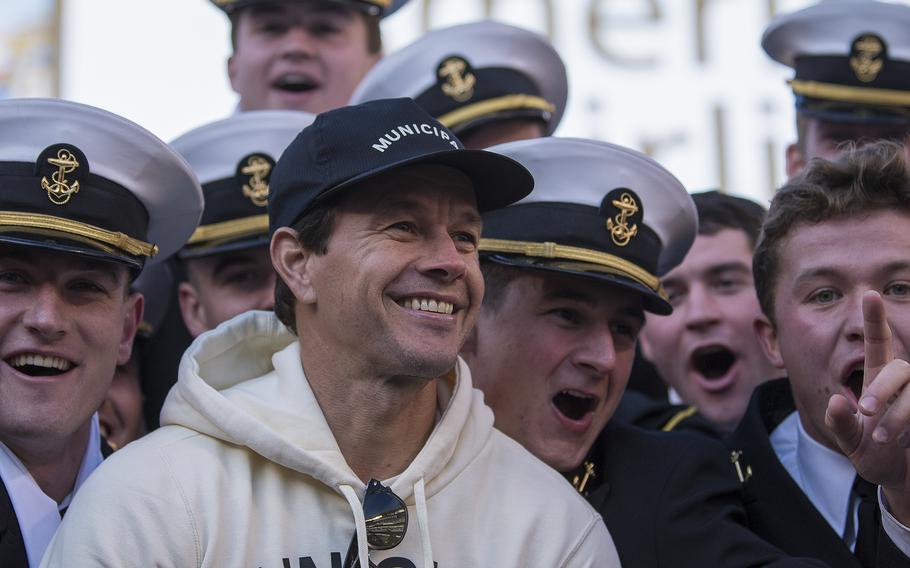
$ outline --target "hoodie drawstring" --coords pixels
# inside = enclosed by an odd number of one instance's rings
[[[426,500],[424,479],[422,476],[414,486],[415,504],[417,515],[417,523],[420,535],[421,548],[424,556],[424,568],[434,568],[432,548],[430,538],[428,515]]]
[[[361,568],[367,568],[370,566],[369,561],[365,520],[362,503],[360,501],[354,489],[349,485],[341,485],[340,490],[347,500],[353,514],[355,521],[355,527],[358,550],[358,557]]]

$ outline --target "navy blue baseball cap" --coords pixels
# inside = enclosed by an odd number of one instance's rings
[[[319,201],[377,176],[406,166],[431,164],[452,167],[468,177],[473,186],[479,211],[483,212],[507,206],[527,196],[533,188],[534,182],[530,172],[518,162],[505,156],[487,151],[466,149],[450,130],[444,127],[410,98],[378,100],[325,112],[317,116],[313,124],[304,129],[286,149],[272,171],[268,204],[270,236],[280,227],[292,225]]]

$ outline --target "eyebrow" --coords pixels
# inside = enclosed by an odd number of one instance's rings
[[[120,283],[120,272],[116,270],[116,265],[111,262],[98,261],[82,258],[75,257],[67,260],[66,270],[97,272],[101,273],[108,277],[116,283]],[[11,250],[0,253],[0,260],[9,260],[17,262],[29,263],[32,255],[23,250]]]
[[[570,301],[580,303],[593,308],[597,303],[596,299],[592,295],[567,288],[554,288],[544,293],[544,299],[552,301],[557,300]],[[642,307],[638,306],[634,307],[622,307],[619,312],[622,316],[632,317],[639,321],[640,324],[644,325],[645,319]]]
[[[709,267],[709,268],[706,272],[709,274],[714,275],[725,272],[732,271],[739,271],[751,273],[751,266],[741,261],[730,261]]]
[[[597,304],[591,295],[565,288],[555,288],[545,292],[544,297],[549,300],[566,300],[585,304],[591,306]]]
[[[212,270],[213,277],[216,277],[233,267],[239,265],[255,265],[256,262],[250,255],[241,253],[239,254],[231,254],[227,255],[216,262]]]
[[[309,12],[320,14],[333,14],[348,18],[352,16],[350,9],[338,4],[329,3],[321,2],[323,3],[314,4],[309,7]],[[263,15],[283,14],[287,12],[286,8],[277,2],[249,6],[247,9],[252,17]]]
[[[120,272],[114,269],[114,266],[110,263],[96,263],[86,261],[80,262],[83,270],[100,272],[105,274],[112,279],[115,283],[120,283]]]
[[[821,267],[811,268],[798,274],[795,280],[799,281],[816,277],[825,277],[832,278],[841,276],[844,270],[838,267],[822,266]],[[896,260],[876,269],[876,274],[887,274],[910,269],[910,261]]]
[[[380,199],[375,208],[375,212],[376,216],[390,215],[400,213],[408,213],[415,214],[427,209],[427,207],[413,200],[398,198],[388,200]],[[458,214],[458,222],[481,226],[482,220],[480,214],[473,208],[467,208]]]
[[[794,280],[794,282],[798,284],[804,281],[816,278],[839,278],[842,274],[842,270],[834,267],[818,267],[814,268],[811,268],[798,274]]]
[[[884,266],[881,271],[888,274],[901,271],[910,269],[910,262],[906,261],[895,261]]]

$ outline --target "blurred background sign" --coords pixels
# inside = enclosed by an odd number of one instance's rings
[[[0,98],[16,97],[57,96],[59,92],[58,71],[59,39],[59,0],[31,0],[25,1],[3,0],[0,22]]]
[[[811,0],[411,0],[406,7],[382,23],[387,53],[415,40],[424,30],[490,17],[548,34],[567,64],[570,82],[569,106],[557,135],[599,138],[642,150],[658,159],[692,191],[717,188],[765,201],[783,180],[783,156],[786,145],[796,139],[792,98],[785,81],[792,72],[768,59],[760,47],[761,32],[774,14],[796,10],[815,2]],[[230,53],[228,20],[207,0],[62,0],[59,95],[117,112],[143,125],[168,140],[196,126],[232,113],[237,103],[226,78],[226,60]],[[39,94],[23,90],[29,85],[47,85],[44,95],[54,93],[54,0],[0,0],[15,16],[0,25],[4,48],[0,69],[4,94]],[[29,51],[30,34],[45,38]],[[24,28],[13,22],[18,18],[29,23]]]

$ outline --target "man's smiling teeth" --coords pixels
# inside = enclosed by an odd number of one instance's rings
[[[451,314],[454,308],[453,304],[446,302],[423,298],[408,298],[397,302],[403,307],[420,311],[424,311],[443,314]]]
[[[27,366],[32,366],[56,369],[62,371],[67,371],[72,367],[72,363],[62,358],[50,356],[44,356],[36,354],[23,354],[11,358],[10,363],[13,367],[19,368]]]

